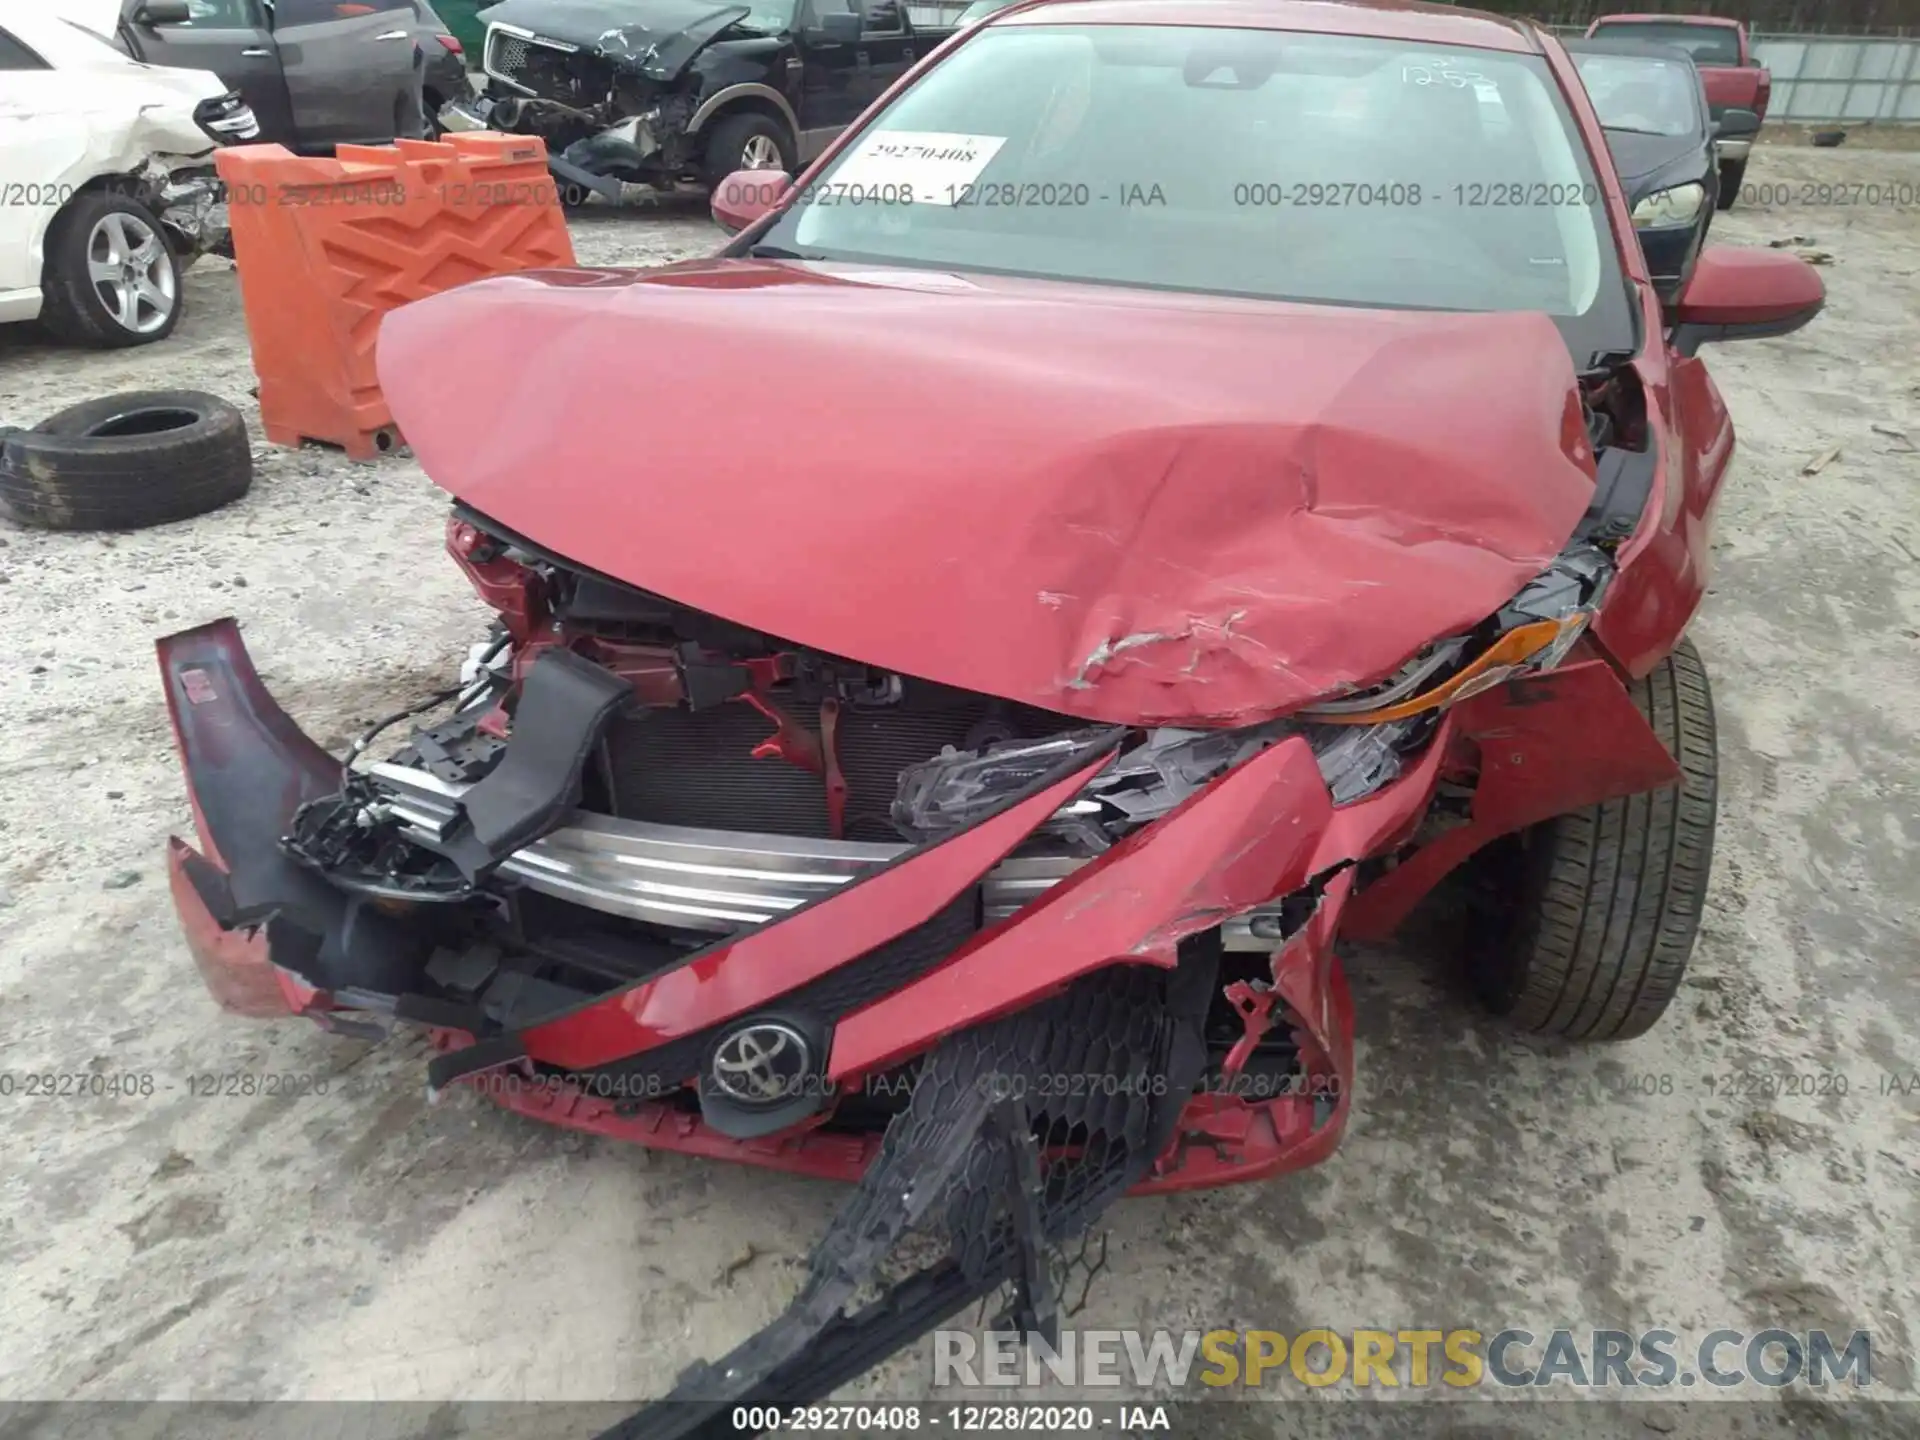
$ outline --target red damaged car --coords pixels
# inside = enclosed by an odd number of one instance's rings
[[[1797,329],[1823,304],[1818,275],[1791,255],[1710,245],[1668,308],[1656,301],[1598,122],[1562,46],[1532,25],[1443,8],[1246,0],[1057,0],[1007,9],[936,50],[803,176],[735,175],[714,202],[735,238],[720,257],[647,271],[574,269],[485,280],[405,308],[384,325],[384,389],[425,470],[454,496],[447,548],[500,619],[448,692],[409,708],[414,728],[384,760],[327,755],[266,694],[231,621],[168,637],[158,647],[200,840],[172,845],[173,888],[194,955],[224,1004],[368,1036],[413,1023],[438,1037],[431,1084],[474,1083],[520,1111],[597,1134],[858,1182],[783,1318],[676,1392],[705,1402],[641,1416],[631,1434],[724,1430],[734,1401],[817,1397],[977,1298],[1010,1287],[1009,1325],[1045,1333],[1055,1320],[1053,1256],[1121,1195],[1260,1179],[1321,1160],[1339,1143],[1353,1085],[1353,1019],[1336,944],[1384,936],[1443,875],[1468,863],[1498,898],[1469,965],[1490,1008],[1532,1032],[1622,1040],[1651,1026],[1675,994],[1699,921],[1715,823],[1715,738],[1706,674],[1682,636],[1704,593],[1712,511],[1735,439],[1700,346]],[[910,1226],[943,1231],[949,1258],[848,1309]]]

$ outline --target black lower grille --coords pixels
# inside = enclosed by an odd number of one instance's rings
[[[777,757],[754,759],[751,750],[774,734],[774,724],[750,705],[733,700],[698,711],[659,708],[616,723],[608,730],[613,809],[621,818],[668,824],[825,838],[831,836],[823,778]],[[967,692],[924,687],[910,689],[900,705],[870,708],[841,707],[837,751],[848,786],[846,839],[891,840],[901,838],[888,819],[900,769],[933,758],[948,744],[960,750],[987,738],[981,726],[998,725],[1006,735],[1042,734],[1071,724],[1063,717],[1036,715]],[[818,702],[782,699],[781,708],[812,733],[819,733]]]

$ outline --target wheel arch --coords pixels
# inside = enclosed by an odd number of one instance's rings
[[[755,112],[783,126],[797,153],[800,131],[797,116],[786,97],[770,86],[750,82],[726,86],[703,101],[688,122],[686,132],[690,139],[702,140],[717,123],[738,114]]]
[[[1443,877],[1494,841],[1548,819],[1610,800],[1668,786],[1681,778],[1679,766],[1641,712],[1616,668],[1583,642],[1566,665],[1544,674],[1513,679],[1458,705],[1433,743],[1459,744],[1477,769],[1469,818],[1418,845],[1395,866],[1358,891],[1343,920],[1342,936],[1359,941],[1383,941]]]

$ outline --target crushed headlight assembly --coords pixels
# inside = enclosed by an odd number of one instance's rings
[[[1447,708],[1523,672],[1547,670],[1559,665],[1593,621],[1616,569],[1611,556],[1594,545],[1580,544],[1561,554],[1492,618],[1496,637],[1487,647],[1446,679],[1421,691],[1418,686],[1468,650],[1468,637],[1452,637],[1429,646],[1387,681],[1361,695],[1343,697],[1297,712],[1300,719],[1327,726],[1379,726]]]
[[[1557,667],[1591,624],[1615,571],[1608,553],[1584,542],[1558,556],[1483,627],[1497,635],[1479,654],[1462,664],[1473,637],[1448,637],[1429,645],[1387,680],[1359,694],[1340,697],[1281,719],[1234,731],[1160,728],[1114,759],[1042,827],[1044,832],[1096,854],[1139,826],[1158,820],[1201,788],[1284,737],[1306,737],[1335,805],[1348,805],[1376,792],[1400,774],[1404,755],[1418,746],[1436,713],[1514,675]],[[1010,741],[963,752],[952,750],[901,771],[890,815],[905,835],[930,839],[970,827],[1069,763],[1082,763],[1119,738],[1116,727],[1091,727],[1035,741]]]
[[[1301,734],[1309,741],[1335,804],[1343,806],[1374,792],[1399,775],[1402,751],[1425,722],[1420,717],[1367,727],[1303,726],[1283,720],[1231,732],[1160,728],[1110,763],[1042,827],[1043,832],[1097,854],[1134,829],[1160,819],[1197,791],[1284,737]],[[1064,766],[1085,760],[1116,739],[1112,729],[1087,729],[1038,741],[1007,742],[968,752],[949,751],[901,772],[891,815],[903,833],[929,839],[970,827]]]
[[[1630,216],[1635,227],[1671,226],[1691,223],[1698,217],[1706,201],[1706,191],[1700,183],[1691,182],[1656,192],[1644,198],[1634,206]]]
[[[906,834],[928,839],[960,831],[979,823],[1014,798],[1076,760],[1084,761],[1116,741],[1119,732],[1111,727],[1077,730],[1038,741],[1005,742],[963,752],[948,747],[939,757],[901,770],[891,811],[894,824]]]

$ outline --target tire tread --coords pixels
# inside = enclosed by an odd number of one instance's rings
[[[1686,641],[1629,692],[1682,771],[1677,785],[1621,798],[1543,822],[1526,833],[1516,916],[1507,930],[1499,967],[1508,984],[1489,993],[1494,1007],[1523,1029],[1578,1040],[1625,1040],[1645,1033],[1667,1008],[1680,986],[1700,925],[1711,866],[1717,799],[1716,737],[1710,685],[1693,644]]]
[[[21,524],[54,530],[137,529],[201,515],[246,495],[254,473],[246,423],[238,410],[217,397],[196,392],[158,391],[105,397],[68,408],[31,430],[17,431],[0,439],[0,511]],[[81,433],[91,424],[133,406],[191,409],[201,417],[195,425],[152,435],[90,438]]]

